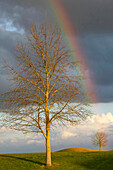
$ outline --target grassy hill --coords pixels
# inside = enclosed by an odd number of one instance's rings
[[[57,152],[91,152],[94,151],[92,152],[97,151],[99,150],[96,150],[84,148],[69,148],[67,149],[60,150]]]
[[[112,164],[113,156],[113,151],[104,152],[92,152],[94,151],[88,152],[76,152],[78,151],[71,152],[67,151],[69,152],[56,152],[52,153],[52,167],[48,168],[45,167],[45,160],[46,154],[44,153],[33,153],[15,154],[0,154],[0,170],[43,170],[47,169],[54,170],[88,170],[92,169],[94,170],[98,169],[101,170],[113,169],[113,162]]]

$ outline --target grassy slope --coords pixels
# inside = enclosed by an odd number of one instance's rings
[[[72,170],[97,169],[107,170],[108,169],[113,169],[113,162],[112,164],[113,156],[113,151],[108,151],[110,152],[58,152],[52,153],[52,167],[50,168],[46,168],[45,165],[45,153],[38,153],[20,154],[1,154],[0,157],[0,170],[36,170],[46,169],[65,170]]]
[[[69,149],[64,149],[57,152],[89,152],[94,151],[92,152],[97,151],[99,150],[96,150],[84,148],[67,148]]]

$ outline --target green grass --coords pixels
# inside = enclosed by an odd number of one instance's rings
[[[36,170],[47,169],[54,170],[52,169],[59,170],[83,170],[87,169],[92,170],[102,170],[112,170],[113,168],[113,151],[110,151],[106,152],[56,152],[52,153],[52,167],[48,168],[49,167],[45,167],[45,153],[41,153],[17,154],[0,154],[0,170]]]

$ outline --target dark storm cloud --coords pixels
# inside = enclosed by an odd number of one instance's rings
[[[16,45],[17,45],[17,41],[21,41],[23,40],[24,42],[24,36],[23,36],[20,34],[16,32],[12,32],[0,30],[0,74],[3,74],[1,75],[5,74],[5,72],[2,68],[1,66],[5,65],[4,64],[4,59],[8,62],[12,63],[10,64],[15,64],[14,58]]]
[[[112,91],[110,94],[109,87],[113,87],[113,77],[112,79],[113,71],[113,29],[113,1],[111,0],[59,0],[60,3],[61,1],[64,5],[70,18],[71,19],[75,29],[75,33],[78,32],[78,41],[82,50],[84,59],[88,67],[90,74],[94,79],[95,84],[94,85],[97,92],[100,97],[100,101],[113,101],[113,96]],[[25,36],[24,33],[28,33],[29,27],[35,22],[38,26],[42,22],[51,22],[53,23],[57,21],[53,13],[49,4],[51,2],[48,0],[1,0],[0,3],[0,55],[5,57],[9,61],[14,64],[14,50],[16,46],[18,40],[24,40]],[[6,76],[4,71],[0,69],[0,82],[2,82],[0,85],[0,92],[5,89],[7,89],[7,81],[4,80]],[[0,56],[0,65],[3,65],[3,61]]]
[[[98,85],[98,88],[96,88],[95,92],[98,98],[98,101],[104,102],[108,102],[113,101],[113,85],[101,86]]]
[[[108,33],[113,32],[113,1],[111,0],[61,0],[65,6],[76,29],[81,33],[87,33],[91,32],[102,33]],[[27,26],[34,22],[38,23],[43,21],[41,20],[47,20],[53,21],[53,13],[51,13],[51,8],[49,5],[50,1],[48,0],[5,0],[1,0],[0,3],[0,11],[1,17],[5,17],[8,19],[12,19],[14,24],[17,26],[25,27],[27,30]]]
[[[0,9],[1,19],[2,17],[7,19],[7,21],[10,20],[14,23],[12,24],[18,28],[22,28],[26,29],[27,32],[30,26],[35,23],[38,24],[42,22],[42,21],[45,22],[46,20],[49,21],[49,17],[50,18],[52,19],[52,15],[51,18],[50,15],[51,15],[48,8],[47,7],[47,1],[43,0],[26,0],[28,1],[22,0],[10,1],[10,4],[9,1],[10,0],[0,1]]]
[[[16,46],[15,42],[16,42],[21,39],[20,38],[21,35],[15,32],[8,32],[0,30],[0,48],[3,49],[4,49],[10,52],[11,54],[14,50],[15,45]]]
[[[8,90],[8,86],[9,82],[6,78],[8,77],[0,75],[0,93],[2,93]]]
[[[43,18],[43,13],[47,12],[43,10],[46,8],[42,5],[45,4],[41,1],[33,1],[31,2],[30,0],[24,1],[18,0],[20,1],[7,0],[3,0],[5,1],[0,1],[0,93],[3,92],[8,89],[8,86],[9,84],[7,80],[6,81],[7,77],[6,71],[3,70],[1,66],[3,66],[4,65],[2,57],[4,57],[7,62],[9,62],[14,65],[15,63],[14,58],[15,52],[15,48],[17,44],[17,41],[21,41],[20,40],[24,41],[25,36],[24,32],[26,33],[28,30],[30,25],[34,23],[38,23],[42,22]]]
[[[99,97],[100,101],[104,102],[107,101],[113,101],[113,89],[108,87],[113,87],[113,35],[111,34],[90,34],[90,32],[88,36],[88,34],[83,36],[79,38],[79,44],[82,50],[83,56],[88,67],[90,74],[90,75],[94,82],[93,81],[96,91],[96,92]],[[111,89],[111,93],[110,91]]]
[[[83,33],[95,32],[96,33],[113,33],[113,1],[111,0],[69,0],[63,0],[63,2],[65,5],[68,11],[73,22],[75,27],[80,34]]]
[[[113,35],[107,35],[102,34],[100,35],[93,35],[85,36],[80,39],[79,40],[80,45],[83,50],[84,55],[85,59],[86,62],[90,70],[92,75],[93,76],[95,77],[95,80],[97,84],[102,85],[108,85],[113,84],[113,77],[112,79],[113,71]]]

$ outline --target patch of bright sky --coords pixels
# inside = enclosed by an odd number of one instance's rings
[[[13,25],[13,21],[11,20],[1,19],[0,22],[1,22],[0,25],[0,29],[4,31],[15,32],[19,33],[20,34],[24,34],[24,29],[22,28],[19,29],[17,28]]]
[[[113,113],[113,102],[108,102],[110,103],[100,103],[92,104],[92,112],[93,110],[94,114],[98,114],[101,115],[103,113],[108,114],[106,113],[111,112],[112,115]]]

